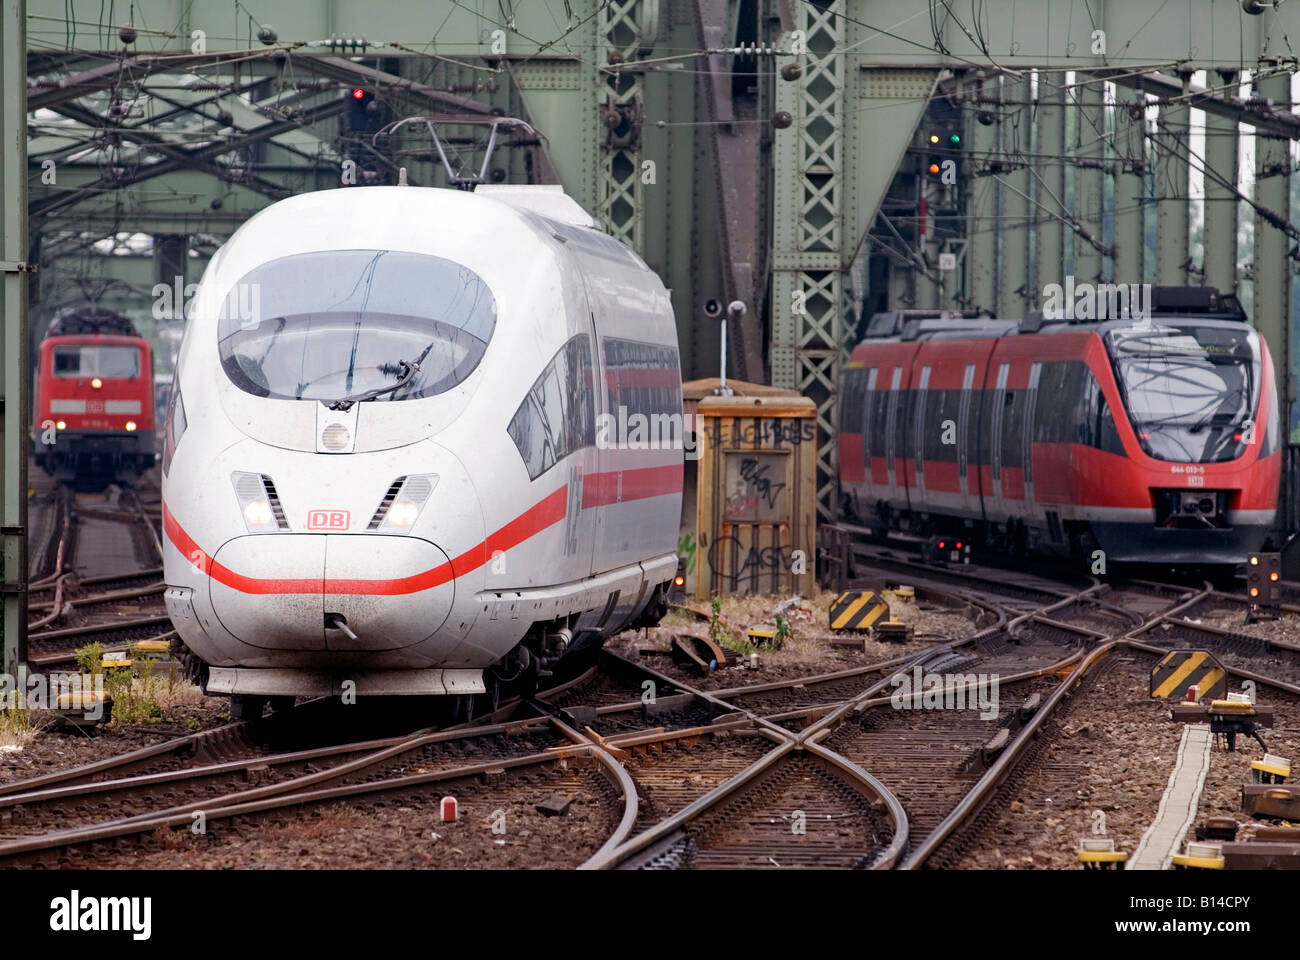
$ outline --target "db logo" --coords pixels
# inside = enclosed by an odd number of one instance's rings
[[[88,400],[86,406],[87,412],[91,414],[101,414],[105,412],[105,402],[102,400]]]
[[[350,525],[350,512],[339,510],[312,510],[308,512],[307,529],[312,530],[347,530]]]

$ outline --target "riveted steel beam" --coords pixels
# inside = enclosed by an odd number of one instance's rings
[[[1156,276],[1158,285],[1179,286],[1187,283],[1189,260],[1189,154],[1190,108],[1183,103],[1160,105],[1157,138],[1157,160],[1155,189],[1158,223],[1158,239]]]
[[[1001,157],[1010,170],[1000,176],[1004,183],[1001,221],[998,230],[1000,245],[1000,278],[995,310],[999,317],[1017,318],[1023,315],[1029,303],[1036,299],[1029,290],[1030,236],[1032,183],[1029,169],[1030,133],[1028,121],[1030,114],[1028,109],[1020,108],[1006,113],[999,125]],[[1002,78],[1006,99],[1019,104],[1029,103],[1031,92],[1029,77],[1020,79]]]
[[[1239,155],[1238,120],[1207,111],[1205,116],[1203,269],[1205,284],[1226,291],[1236,291],[1238,283],[1237,233],[1239,224],[1237,187],[1239,172]],[[1217,76],[1225,86],[1236,81],[1236,71],[1227,71]]]
[[[1048,284],[1064,282],[1067,226],[1064,217],[1067,212],[1064,156],[1066,124],[1066,74],[1057,72],[1040,73],[1038,80],[1038,94],[1032,119],[1034,153],[1039,160],[1033,168],[1035,218],[1037,225],[1035,266],[1037,277],[1033,300],[1041,306],[1042,288]]]
[[[118,188],[128,184],[135,184],[185,168],[213,170],[208,162],[212,158],[258,141],[267,139],[338,114],[348,107],[348,102],[341,98],[286,120],[272,121],[225,140],[199,148],[181,150],[168,146],[161,146],[155,141],[149,142],[149,147],[167,154],[167,159],[137,169],[126,182],[109,177],[103,177],[91,184],[65,192],[50,193],[30,204],[32,216],[44,215],[97,195],[104,190]],[[125,136],[150,138],[142,131],[115,128],[115,132]],[[282,195],[287,195],[288,190],[271,184]]]
[[[731,76],[722,54],[714,54],[701,59],[701,90],[709,125],[706,129],[708,160],[719,211],[719,232],[726,300],[743,302],[747,309],[739,322],[729,322],[730,367],[741,380],[764,380],[760,321],[754,269],[761,262],[758,207],[761,125],[752,122],[736,124],[731,98]],[[693,8],[696,43],[704,50],[718,50],[727,45],[723,25],[726,16],[727,0],[695,0]]]
[[[1103,244],[1104,185],[1107,141],[1103,81],[1081,72],[1067,92],[1076,117],[1072,155],[1074,167],[1074,213],[1077,229]],[[1094,283],[1106,280],[1103,254],[1097,245],[1075,239],[1073,272],[1078,282]]]
[[[6,186],[0,193],[0,321],[3,349],[0,365],[0,491],[3,509],[0,530],[2,572],[0,576],[0,638],[4,672],[13,675],[26,655],[27,611],[27,430],[30,419],[31,386],[28,365],[28,337],[27,304],[29,271],[35,268],[28,263],[26,125],[26,0],[7,0],[0,15],[0,151],[0,178]]]
[[[1118,283],[1142,283],[1145,279],[1145,217],[1148,205],[1147,188],[1149,166],[1144,93],[1139,89],[1122,89],[1118,92],[1115,113],[1115,133],[1112,145],[1114,180],[1114,280]]]

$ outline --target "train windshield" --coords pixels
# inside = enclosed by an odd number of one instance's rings
[[[269,262],[248,273],[225,297],[218,323],[219,353],[227,376],[242,390],[261,397],[326,401],[361,399],[389,402],[435,396],[463,381],[479,363],[495,328],[496,304],[485,282],[466,267],[441,258],[398,251],[356,250],[298,254]]]
[[[1256,336],[1245,326],[1171,325],[1165,322],[1152,326],[1112,330],[1105,336],[1132,425],[1145,452],[1156,459],[1179,462],[1219,462],[1242,456],[1259,394],[1261,362]]]
[[[53,347],[53,376],[64,378],[134,379],[141,374],[141,353],[138,347],[65,344]]]

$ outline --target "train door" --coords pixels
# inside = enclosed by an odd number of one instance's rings
[[[597,446],[589,446],[572,459],[569,469],[569,490],[565,528],[565,552],[575,556],[579,564],[590,574],[596,572],[595,544],[599,541],[600,510],[588,508],[588,483],[600,487],[601,452]],[[604,382],[604,368],[594,314],[589,308],[585,348],[590,358],[579,374],[575,389],[587,399],[593,424],[600,424],[601,413],[608,412],[605,391],[600,387]]]
[[[896,458],[896,453],[902,453],[897,442],[897,424],[899,415],[900,395],[899,387],[902,374],[902,366],[895,366],[893,370],[888,395],[885,399],[887,414],[884,434],[886,469],[888,477],[888,500],[891,505],[896,505],[903,496],[902,467],[901,460]]]
[[[962,512],[978,517],[980,510],[978,497],[978,482],[973,482],[970,476],[969,449],[969,438],[972,432],[971,417],[972,391],[976,368],[975,364],[966,364],[964,371],[958,413],[958,464],[959,484]]]
[[[1034,506],[1033,465],[1033,442],[1035,427],[1035,416],[1039,384],[1042,370],[1042,362],[1034,362],[1031,367],[1028,384],[1024,398],[1021,455],[1023,467],[1023,491],[1022,512],[1025,517],[1034,517],[1036,513]]]
[[[607,488],[605,456],[599,445],[600,433],[595,431],[596,442],[572,456],[564,467],[568,484],[563,549],[566,557],[573,557],[576,568],[585,571],[585,577],[597,572],[602,563],[596,545],[602,542],[603,510],[599,509],[600,494]],[[572,394],[585,400],[592,425],[600,424],[602,413],[618,413],[609,409],[605,390],[606,374],[596,314],[600,308],[599,299],[588,280],[586,270],[577,270],[583,281],[586,321],[582,326],[583,334],[573,338],[561,352],[568,354],[573,379]]]
[[[910,499],[914,509],[925,509],[926,501],[924,474],[924,457],[926,429],[934,429],[934,425],[927,425],[926,420],[927,393],[931,377],[931,366],[927,365],[922,367],[919,384],[914,393],[912,432],[914,475],[914,496]]]
[[[1007,518],[1008,511],[1003,492],[1002,464],[1003,460],[1002,440],[1007,401],[1012,396],[1007,389],[1010,367],[1010,363],[999,363],[995,386],[990,401],[990,409],[991,417],[987,432],[991,457],[991,490],[987,500],[991,507],[987,520],[1001,522]]]
[[[869,509],[878,497],[879,488],[874,486],[873,467],[873,459],[882,453],[882,438],[876,435],[873,427],[875,423],[877,368],[871,368],[866,371],[867,377],[862,396],[862,413],[861,418],[864,474],[858,515],[865,518]]]

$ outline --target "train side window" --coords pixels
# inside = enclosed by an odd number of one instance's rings
[[[895,418],[894,456],[896,460],[906,460],[914,457],[912,438],[912,412],[915,406],[915,390],[900,389],[895,391],[897,407]],[[901,483],[902,472],[898,475]]]
[[[1262,431],[1256,425],[1255,436],[1260,442],[1258,457],[1264,458],[1279,450],[1280,420],[1277,393],[1275,392],[1268,397],[1269,405],[1269,411],[1265,427]]]
[[[1039,396],[1048,398],[1047,402],[1038,405],[1034,422],[1034,441],[1040,443],[1061,443],[1072,442],[1078,419],[1074,414],[1078,399],[1071,362],[1045,362],[1042,367],[1038,389]]]
[[[1016,390],[1008,388],[1005,392],[1000,441],[1000,460],[1002,468],[1023,468],[1022,440],[1023,418],[1026,391],[1022,389]]]
[[[161,468],[164,476],[168,475],[176,447],[187,427],[187,420],[179,384],[175,384],[171,394],[164,429]]]
[[[590,345],[586,334],[571,338],[558,352],[532,386],[510,421],[508,432],[518,450],[531,479],[535,479],[567,456],[595,442],[593,382]]]
[[[1101,450],[1121,456],[1126,456],[1125,451],[1107,401],[1102,396],[1098,421],[1098,443],[1096,444]]]
[[[1078,443],[1121,456],[1126,455],[1107,401],[1099,383],[1090,369],[1084,363],[1076,363],[1078,383],[1075,395],[1079,397],[1076,420],[1077,426],[1075,439]]]

